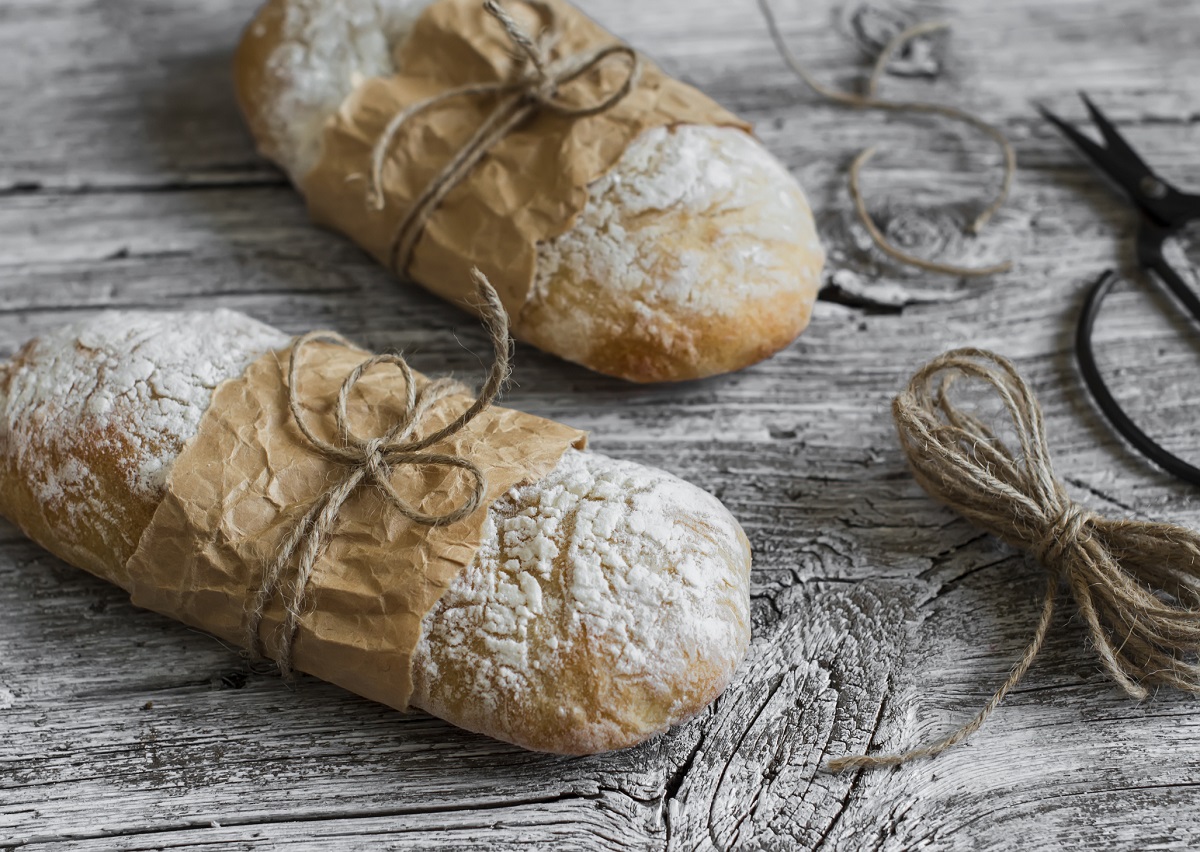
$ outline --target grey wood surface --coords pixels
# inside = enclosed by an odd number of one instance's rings
[[[919,119],[851,112],[816,101],[777,60],[752,0],[581,0],[584,8],[678,74],[747,117],[808,189],[831,260],[811,330],[780,356],[739,374],[675,387],[629,387],[520,346],[510,404],[591,429],[596,449],[668,468],[716,493],[744,524],[755,551],[753,649],[732,686],[703,716],[635,750],[578,759],[530,754],[419,715],[401,715],[309,678],[295,686],[245,670],[238,655],[209,637],[132,607],[120,591],[55,560],[0,521],[0,850],[461,848],[700,849],[1193,849],[1200,845],[1200,711],[1194,699],[1164,692],[1136,705],[1107,681],[1068,610],[1029,677],[967,746],[899,770],[826,775],[818,765],[849,750],[904,748],[940,735],[973,714],[1007,672],[1031,634],[1043,580],[1035,565],[929,501],[907,473],[890,424],[889,400],[920,362],[955,344],[988,345],[1017,359],[1042,398],[1058,468],[1082,502],[1121,515],[1200,525],[1199,495],[1148,466],[1111,435],[1082,392],[1069,349],[1084,286],[1107,265],[1130,274],[1134,217],[1033,112],[1034,101],[1081,119],[1075,90],[1087,88],[1166,178],[1200,186],[1200,5],[1186,0],[974,0],[952,4],[778,0],[778,12],[796,50],[821,77],[849,86],[864,71],[869,40],[900,22],[946,16],[954,29],[918,67],[934,77],[888,76],[886,91],[964,105],[1001,124],[1016,143],[1021,169],[1013,201],[981,239],[958,232],[996,182],[997,154],[971,130]],[[252,150],[230,96],[229,55],[254,0],[0,0],[0,355],[59,322],[107,307],[235,307],[294,332],[333,326],[372,346],[402,347],[420,369],[474,374],[486,343],[474,320],[424,294],[400,287],[345,240],[311,227],[297,195]],[[1112,299],[1100,326],[1103,366],[1129,407],[1167,445],[1197,458],[1197,333],[1171,314],[1169,301],[1132,280]],[[1014,257],[1015,271],[988,281],[956,281],[896,267],[873,250],[852,214],[844,182],[849,158],[870,142],[884,151],[863,177],[874,211],[896,241],[926,256],[965,261]]]

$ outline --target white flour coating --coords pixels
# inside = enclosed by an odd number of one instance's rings
[[[85,458],[69,449],[81,445],[117,460],[130,491],[141,498],[157,498],[184,443],[194,435],[216,385],[241,373],[249,363],[270,349],[286,345],[288,336],[243,314],[220,309],[214,312],[109,312],[57,330],[35,341],[22,355],[23,366],[14,373],[3,411],[7,442],[12,451],[23,454],[27,469],[38,470],[38,497],[52,509],[68,493],[86,492],[90,474]],[[38,459],[63,458],[57,467]]]
[[[268,73],[280,83],[264,117],[276,140],[284,168],[297,183],[317,163],[323,125],[350,92],[366,79],[389,76],[397,71],[391,50],[402,43],[418,16],[431,0],[290,0],[284,5],[283,42],[268,60]]]
[[[414,662],[418,681],[436,685],[448,670],[468,680],[451,700],[490,712],[554,698],[556,674],[578,664],[582,652],[599,671],[658,693],[673,693],[697,659],[731,674],[742,657],[748,632],[747,561],[739,548],[740,529],[726,508],[710,494],[661,471],[591,453],[568,450],[554,471],[536,484],[517,487],[491,506],[478,556],[426,618]],[[626,707],[583,709],[585,716],[623,713]],[[559,712],[579,715],[579,707],[562,707]]]
[[[612,170],[590,185],[588,203],[568,232],[540,244],[533,300],[546,299],[554,281],[565,279],[604,287],[607,299],[626,298],[638,302],[646,311],[687,312],[723,316],[736,315],[748,301],[797,287],[796,276],[805,273],[794,262],[796,245],[819,257],[821,250],[807,201],[789,172],[757,141],[737,128],[705,126],[649,129],[634,140]],[[555,320],[565,339],[584,333],[592,317],[585,312],[570,311]],[[687,222],[721,222],[721,229],[701,239],[680,239],[680,225]]]

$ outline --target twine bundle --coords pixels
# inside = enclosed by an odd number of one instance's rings
[[[318,498],[286,537],[271,564],[267,566],[248,609],[245,645],[255,657],[265,656],[260,630],[267,604],[278,594],[282,594],[285,611],[276,661],[285,677],[292,671],[292,646],[304,608],[308,583],[317,561],[334,532],[341,509],[352,494],[364,487],[373,487],[392,509],[413,522],[433,527],[449,525],[468,517],[480,506],[486,492],[487,474],[468,458],[426,450],[463,429],[475,417],[489,407],[501,391],[509,375],[508,317],[495,290],[480,271],[471,272],[482,303],[480,312],[495,353],[487,379],[473,403],[446,426],[422,437],[415,434],[435,404],[448,396],[467,392],[458,382],[444,378],[431,381],[418,390],[410,367],[401,355],[389,353],[370,356],[347,375],[340,388],[334,408],[335,440],[331,443],[313,432],[303,416],[299,396],[299,371],[302,351],[312,342],[323,341],[354,348],[352,343],[334,332],[311,332],[298,339],[291,350],[287,386],[287,402],[293,421],[314,452],[345,467],[340,479]],[[371,368],[390,364],[400,371],[406,391],[406,408],[383,435],[365,439],[353,433],[348,422],[347,401],[356,384]],[[463,503],[440,514],[428,514],[405,503],[390,482],[397,469],[406,466],[439,466],[462,469],[473,481],[471,492]]]
[[[934,115],[966,123],[978,129],[995,141],[1003,156],[1003,171],[1000,188],[991,203],[967,225],[966,232],[977,236],[1006,202],[1011,190],[1017,166],[1014,147],[1000,129],[968,111],[951,106],[920,101],[890,101],[879,96],[878,87],[893,57],[906,44],[916,38],[947,30],[950,24],[940,21],[919,22],[895,34],[879,53],[862,93],[843,91],[821,83],[800,62],[790,49],[780,29],[769,0],[757,0],[776,48],[785,62],[810,89],[829,101],[858,109],[874,109],[895,112]],[[926,271],[963,277],[985,277],[1010,271],[1012,263],[1007,261],[980,267],[968,267],[920,258],[898,247],[889,240],[871,216],[860,188],[861,170],[878,150],[873,145],[858,154],[849,168],[849,188],[859,219],[877,247],[893,259]]]
[[[544,29],[535,37],[531,36],[494,0],[483,2],[483,9],[500,23],[514,48],[518,64],[514,80],[474,84],[455,88],[416,103],[397,113],[389,122],[372,150],[371,197],[376,210],[384,209],[383,168],[392,143],[405,124],[419,114],[457,98],[487,96],[498,98],[496,105],[458,152],[422,190],[396,229],[390,248],[390,264],[398,275],[405,276],[416,244],[429,218],[453,188],[466,178],[488,151],[534,115],[543,111],[579,120],[612,109],[632,91],[640,78],[641,59],[630,46],[617,43],[583,54],[553,58],[552,54],[559,36],[552,7],[538,0],[521,0],[545,21]],[[628,71],[619,86],[594,104],[575,105],[562,99],[561,88],[599,68],[612,57],[625,57]]]
[[[984,350],[967,348],[948,352],[921,368],[894,402],[893,411],[900,437],[915,478],[927,492],[986,531],[1017,547],[1030,551],[1049,574],[1042,610],[1033,639],[1004,683],[973,719],[939,742],[900,754],[847,756],[828,762],[830,771],[896,765],[938,754],[975,732],[1009,692],[1021,680],[1042,647],[1051,623],[1060,584],[1067,583],[1102,665],[1129,696],[1139,700],[1160,684],[1200,695],[1200,541],[1196,532],[1172,524],[1106,519],[1073,502],[1053,473],[1041,410],[1029,387],[1009,360]],[[952,387],[960,378],[980,381],[997,393],[1013,423],[1019,452],[1014,452],[985,421],[957,407],[949,396]]]

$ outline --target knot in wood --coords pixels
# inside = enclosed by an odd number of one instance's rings
[[[959,231],[953,216],[943,210],[919,210],[911,208],[895,208],[887,204],[881,216],[884,220],[884,231],[893,242],[907,250],[923,253],[935,257],[951,253],[959,248],[958,241],[955,236]]]

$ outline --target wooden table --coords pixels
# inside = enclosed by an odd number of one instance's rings
[[[996,186],[998,155],[975,131],[941,122],[850,111],[820,102],[781,65],[751,0],[584,0],[583,7],[686,79],[748,118],[809,191],[831,257],[811,330],[782,355],[739,374],[675,387],[629,387],[520,346],[510,404],[590,429],[596,449],[664,467],[715,492],[743,522],[754,548],[754,645],[733,686],[700,718],[629,752],[574,759],[528,753],[417,714],[405,716],[309,678],[290,688],[275,676],[248,674],[237,652],[167,619],[134,609],[119,590],[55,560],[0,521],[0,848],[37,850],[268,849],[303,841],[315,848],[848,849],[1194,849],[1200,842],[1200,714],[1193,698],[1164,692],[1136,705],[1108,681],[1067,606],[1029,677],[967,746],[898,770],[826,775],[818,765],[849,750],[906,748],[945,733],[977,711],[1030,639],[1044,580],[1040,568],[930,501],[908,474],[893,432],[888,402],[919,363],[955,344],[990,346],[1016,359],[1040,393],[1058,468],[1074,495],[1098,511],[1200,525],[1200,496],[1150,467],[1114,438],[1081,389],[1069,345],[1084,286],[1107,265],[1131,274],[1133,215],[1034,112],[1033,101],[1082,119],[1075,90],[1086,87],[1168,179],[1200,186],[1200,4],[1174,0],[1033,0],[893,5],[779,0],[778,12],[797,51],[821,78],[850,86],[865,70],[864,42],[902,21],[947,15],[953,35],[896,72],[929,71],[932,77],[888,76],[886,92],[964,105],[999,123],[1015,142],[1022,167],[1012,202],[982,238],[962,237],[961,226]],[[106,308],[237,308],[293,332],[335,326],[371,347],[401,347],[419,368],[473,375],[487,346],[476,321],[421,292],[399,286],[345,240],[314,228],[285,180],[254,154],[230,96],[230,53],[253,0],[3,0],[0,24],[0,353],[60,323]],[[1127,283],[1102,318],[1103,366],[1138,419],[1170,446],[1198,458],[1196,330],[1166,316],[1168,301]],[[893,239],[924,256],[967,262],[1013,257],[1016,270],[988,281],[956,280],[897,267],[874,250],[853,215],[845,184],[848,160],[871,142],[884,152],[864,177],[872,208]]]

